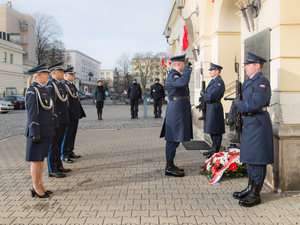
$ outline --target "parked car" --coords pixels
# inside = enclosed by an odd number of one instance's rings
[[[78,95],[79,93],[79,99],[82,100],[88,99],[88,97],[82,93],[79,92]]]
[[[25,103],[26,101],[24,96],[20,95],[13,95],[11,96],[7,96],[2,100],[7,101],[8,101],[12,103],[14,107],[14,109],[25,109]]]
[[[124,90],[121,95],[121,98],[125,99],[124,98],[126,99],[127,97],[127,90]]]
[[[3,113],[7,113],[9,111],[14,109],[14,105],[10,102],[8,101],[0,100],[0,112]]]

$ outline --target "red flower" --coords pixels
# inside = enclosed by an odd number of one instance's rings
[[[216,156],[216,157],[220,157],[224,155],[224,153],[220,152],[221,153],[217,153]]]
[[[230,164],[228,169],[231,170],[237,170],[238,168],[235,162],[231,164]]]

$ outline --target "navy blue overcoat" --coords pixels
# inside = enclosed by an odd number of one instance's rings
[[[267,111],[255,113],[253,116],[243,116],[243,124],[241,136],[241,149],[240,158],[241,162],[249,164],[259,165],[263,165],[270,164],[274,163],[273,138],[272,124],[271,122],[269,113]],[[242,86],[242,101],[238,101],[238,111],[242,113],[249,113],[258,111],[264,107],[268,106],[270,101],[271,95],[271,89],[269,81],[265,78],[261,72],[255,74],[252,78],[245,81]]]
[[[160,137],[165,137],[165,141],[182,142],[190,141],[190,139],[193,139],[193,135],[191,115],[191,108],[189,99],[180,99],[176,100],[170,100],[167,107],[165,121],[161,133]],[[172,68],[166,80],[166,88],[168,93],[169,99],[174,96],[189,96],[189,90],[188,86],[190,79],[192,68],[186,65],[182,74],[178,71]]]
[[[206,120],[205,118],[204,125],[204,132],[208,134],[221,134],[225,133],[224,116],[222,103],[220,102],[212,103],[215,101],[219,101],[223,97],[225,90],[225,85],[220,75],[218,75],[218,76],[211,80],[204,95],[204,99],[207,103]]]

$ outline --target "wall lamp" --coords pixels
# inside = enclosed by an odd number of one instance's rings
[[[192,51],[194,58],[194,59],[197,63],[197,57],[200,53],[200,47],[201,46],[197,45],[197,48],[192,47]]]
[[[247,0],[245,4],[245,0],[238,0],[238,3],[244,19],[247,28],[251,33],[251,29],[249,23],[250,22],[253,31],[255,30],[254,17],[255,19],[258,15],[260,11],[261,7],[261,0]],[[249,2],[251,1],[251,3]],[[248,13],[248,17],[247,15]]]
[[[164,32],[164,36],[166,37],[167,41],[168,44],[171,45],[175,44],[176,41],[179,41],[179,37],[176,39],[174,39],[172,44],[169,43],[168,39],[170,38],[171,32],[171,28],[167,27],[166,28]]]
[[[182,9],[183,9],[185,4],[185,0],[176,0],[177,9],[181,10],[180,11],[180,16],[185,20],[189,20],[194,13],[198,16],[197,17],[199,16],[199,12],[198,5],[195,11],[191,13],[191,14],[188,18],[184,18],[182,15]]]

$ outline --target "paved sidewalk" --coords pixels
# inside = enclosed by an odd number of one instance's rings
[[[210,186],[205,183],[209,182],[206,177],[199,175],[199,171],[205,160],[200,151],[186,151],[181,144],[177,152],[176,163],[184,168],[186,172],[186,177],[180,178],[168,177],[164,175],[165,161],[164,147],[166,142],[162,139],[158,138],[163,120],[151,118],[130,119],[129,107],[123,106],[112,106],[104,109],[103,121],[96,120],[96,113],[92,112],[80,122],[80,129],[77,136],[75,153],[83,155],[72,164],[63,163],[65,167],[73,170],[64,178],[48,178],[46,163],[44,173],[44,183],[47,189],[55,191],[49,199],[31,198],[29,190],[31,186],[30,163],[25,162],[25,137],[21,135],[0,140],[0,224],[168,224],[300,224],[300,194],[277,194],[264,187],[262,193],[263,204],[250,208],[240,207],[232,196],[233,192],[246,187],[246,178],[231,179],[227,178],[222,179],[219,185]]]

